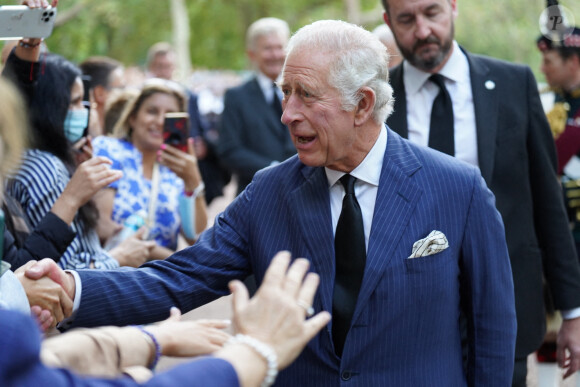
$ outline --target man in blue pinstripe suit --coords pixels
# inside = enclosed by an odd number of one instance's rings
[[[513,285],[503,226],[491,194],[477,169],[448,156],[403,140],[383,124],[392,107],[392,90],[388,83],[387,52],[375,36],[359,27],[340,21],[320,21],[300,29],[291,39],[281,82],[284,98],[283,122],[287,125],[299,155],[276,166],[259,171],[244,192],[217,218],[214,226],[201,235],[199,242],[164,261],[151,262],[139,268],[110,271],[78,271],[64,276],[66,289],[78,302],[72,326],[143,323],[164,319],[171,305],[188,311],[227,293],[227,281],[254,273],[259,284],[272,256],[281,249],[311,259],[312,269],[320,275],[320,288],[312,306],[315,311],[332,310],[335,275],[334,231],[340,214],[344,190],[338,181],[346,172],[357,178],[354,189],[362,214],[366,252],[364,275],[342,352],[338,354],[332,339],[333,321],[313,339],[294,364],[280,373],[276,385],[293,386],[507,386],[511,383],[516,331]],[[459,323],[460,314],[467,318],[468,356],[464,367]]]

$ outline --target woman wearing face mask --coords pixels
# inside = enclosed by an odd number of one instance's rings
[[[121,265],[138,266],[148,259],[153,243],[141,240],[138,234],[110,252],[103,251],[95,230],[97,210],[90,200],[95,191],[95,184],[78,184],[74,187],[67,186],[77,166],[77,162],[87,158],[81,167],[93,169],[97,186],[110,174],[109,161],[104,158],[91,158],[90,142],[81,142],[80,150],[73,148],[74,143],[78,144],[88,123],[88,112],[82,104],[83,88],[80,70],[73,64],[60,56],[52,54],[43,55],[41,63],[37,62],[39,39],[29,39],[23,41],[13,52],[8,59],[4,73],[14,80],[27,96],[31,121],[30,149],[26,151],[20,170],[7,182],[7,193],[19,202],[32,228],[36,227],[49,212],[65,212],[63,220],[68,223],[76,235],[58,262],[61,267],[73,269],[86,268],[107,269]],[[68,196],[76,199],[72,204],[57,201],[61,195],[72,190],[74,194]]]
[[[112,168],[123,170],[123,177],[100,192],[95,199],[101,215],[99,222],[109,222],[107,226],[102,226],[98,229],[115,230],[115,224],[121,224],[130,216],[139,212],[146,218],[150,238],[158,244],[152,251],[152,256],[157,259],[164,259],[176,250],[180,232],[190,244],[194,243],[198,234],[205,229],[207,222],[206,205],[203,193],[203,185],[191,138],[186,152],[165,144],[163,134],[165,114],[185,111],[187,107],[186,98],[182,87],[171,81],[153,78],[147,81],[138,94],[127,105],[114,129],[113,137],[97,137],[94,142],[95,154],[110,158],[113,162]]]

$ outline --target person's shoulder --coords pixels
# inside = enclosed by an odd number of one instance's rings
[[[489,67],[491,71],[498,71],[507,72],[511,73],[515,71],[518,72],[532,72],[528,65],[519,63],[510,62],[506,60],[493,57],[485,55],[479,54],[470,53],[466,51],[466,55],[471,63],[479,63],[484,64]]]
[[[308,175],[309,171],[317,168],[308,167],[301,162],[297,155],[295,155],[276,165],[264,168],[256,173],[253,180],[258,187],[263,187],[267,190],[280,188],[284,190],[290,189],[291,186],[295,186],[301,178],[302,179]]]
[[[36,149],[28,150],[24,154],[18,175],[27,174],[32,170],[35,174],[46,175],[58,174],[61,170],[66,170],[64,163],[55,155],[49,152]]]
[[[250,78],[241,83],[226,90],[226,95],[233,96],[243,95],[247,93],[248,91],[249,90],[257,86],[259,87],[259,85],[257,85],[257,82],[255,77],[250,77]]]
[[[408,140],[401,137],[390,130],[388,141],[390,141],[391,151],[388,153],[390,160],[400,167],[408,171],[409,174],[415,174],[419,177],[431,178],[440,174],[467,176],[473,176],[474,173],[479,174],[478,168],[456,158],[430,148],[416,144]]]
[[[93,141],[93,147],[96,155],[105,156],[115,160],[121,159],[127,157],[134,157],[132,154],[135,149],[133,145],[128,141],[124,139],[120,139],[115,137],[105,136],[97,136]],[[126,156],[128,152],[129,156]]]

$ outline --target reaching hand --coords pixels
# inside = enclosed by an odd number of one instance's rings
[[[94,157],[80,164],[60,196],[52,207],[51,211],[67,223],[71,224],[79,208],[89,201],[99,190],[122,177],[122,172],[118,170],[114,170],[110,168],[112,161],[105,157]]]
[[[210,320],[180,321],[181,317],[181,312],[176,308],[172,308],[170,317],[166,320],[158,325],[147,326],[147,330],[153,334],[159,342],[163,355],[167,356],[190,357],[209,354],[220,349],[223,345],[231,336],[222,330],[230,326],[230,322],[222,320]]]
[[[157,159],[159,163],[168,167],[179,177],[184,181],[185,189],[188,191],[193,191],[202,181],[201,174],[199,170],[194,148],[194,142],[193,138],[188,138],[188,151],[187,153],[169,145],[163,144],[160,151],[158,151]]]
[[[110,250],[110,255],[114,257],[118,261],[121,266],[139,267],[150,259],[152,249],[156,246],[156,241],[144,240],[142,239],[147,231],[147,227],[143,226],[134,234],[123,241],[116,247]]]
[[[277,354],[279,369],[285,368],[295,359],[306,345],[330,320],[330,314],[324,310],[307,320],[304,305],[312,305],[319,282],[319,276],[314,273],[307,273],[310,264],[306,259],[300,258],[296,259],[289,268],[290,252],[279,252],[273,259],[267,271],[262,284],[253,298],[248,301],[248,292],[241,281],[232,281],[229,286],[233,294],[234,331],[253,337],[271,346]]]

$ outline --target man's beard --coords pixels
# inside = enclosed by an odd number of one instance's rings
[[[440,65],[446,58],[452,47],[453,39],[453,33],[454,29],[452,25],[450,37],[442,43],[436,36],[432,35],[423,40],[417,41],[411,50],[398,46],[403,56],[410,64],[419,69],[426,72],[429,72]],[[438,51],[433,55],[429,57],[424,57],[415,53],[424,45],[429,44],[433,44],[433,43],[438,45],[439,47]]]

